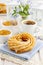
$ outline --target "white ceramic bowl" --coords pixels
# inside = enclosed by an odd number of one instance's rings
[[[11,33],[7,35],[0,35],[0,44],[7,42],[10,37],[12,36],[12,32],[9,30]],[[0,29],[1,30],[6,30],[4,29]]]
[[[34,34],[35,30],[37,26],[37,22],[33,20],[23,20],[22,23],[21,28],[22,26],[22,32],[27,32],[31,34]],[[35,23],[36,24],[31,25],[33,24],[27,25],[25,22],[27,21],[31,21]]]

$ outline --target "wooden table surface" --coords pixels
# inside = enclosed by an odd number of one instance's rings
[[[43,65],[43,48],[39,50],[41,51],[39,52],[37,52],[30,60],[26,61],[21,60],[10,56],[2,53],[0,51],[0,65]],[[0,16],[0,20],[6,19],[6,16]],[[4,44],[0,44],[0,46],[2,45]]]

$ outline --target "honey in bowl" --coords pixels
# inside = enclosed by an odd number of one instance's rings
[[[0,35],[9,35],[11,32],[8,30],[0,30]]]
[[[14,20],[9,20],[11,21],[7,21],[3,22],[3,25],[6,26],[16,26],[17,24],[18,23]]]

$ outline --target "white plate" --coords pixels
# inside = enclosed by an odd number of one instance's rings
[[[0,16],[6,16],[7,14],[8,13],[4,14],[0,14]]]

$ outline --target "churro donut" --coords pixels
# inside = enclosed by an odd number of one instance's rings
[[[0,3],[0,14],[6,14],[7,13],[6,8],[6,4],[2,3]]]
[[[8,40],[8,46],[9,48],[17,53],[21,53],[26,52],[30,50],[34,47],[35,43],[35,39],[34,36],[30,35],[32,34],[26,33],[22,33],[15,35]]]

